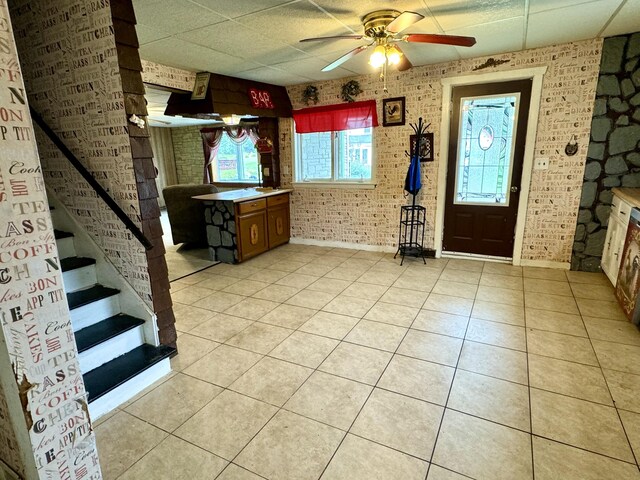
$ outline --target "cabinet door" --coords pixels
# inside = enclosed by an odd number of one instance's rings
[[[289,203],[271,207],[269,207],[268,212],[269,249],[282,244],[288,242],[290,237],[289,222]]]
[[[613,259],[614,242],[616,234],[617,223],[614,218],[613,214],[612,214],[608,225],[604,248],[601,261],[601,268],[615,286],[615,276],[613,276],[613,264],[612,257]]]
[[[240,261],[246,260],[269,249],[267,234],[267,218],[266,209],[252,213],[238,216],[238,233],[239,253]]]
[[[605,273],[615,287],[617,278],[624,242],[626,231],[626,227],[617,218],[612,216],[609,223],[601,265]]]

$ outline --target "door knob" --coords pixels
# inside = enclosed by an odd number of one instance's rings
[[[517,193],[518,191],[518,187],[516,186],[511,186],[510,191],[513,193]]]

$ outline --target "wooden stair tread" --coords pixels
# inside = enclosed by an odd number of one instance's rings
[[[96,259],[85,257],[68,257],[60,260],[62,272],[70,271],[76,269],[96,264]]]
[[[88,399],[89,403],[101,397],[144,371],[175,353],[175,348],[162,345],[155,347],[151,345],[144,344],[119,357],[116,358],[95,369],[90,371],[83,375],[85,386],[88,393]]]
[[[97,284],[86,289],[75,291],[76,292],[67,293],[67,298],[70,310],[80,307],[111,296],[118,294],[119,290],[107,287]]]
[[[76,342],[79,354],[89,349],[136,327],[144,324],[144,320],[124,314],[118,314],[95,324],[84,328],[75,333]]]
[[[74,235],[73,233],[54,229],[54,236],[56,240],[60,239],[73,237]]]

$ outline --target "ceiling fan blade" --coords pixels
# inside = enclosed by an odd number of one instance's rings
[[[400,71],[404,71],[408,70],[413,67],[412,63],[410,61],[407,56],[405,51],[399,46],[401,45],[396,44],[396,48],[397,48],[401,51],[403,55],[401,57],[400,62],[397,66],[397,70]]]
[[[346,39],[359,40],[364,38],[366,36],[362,35],[335,35],[337,36],[318,37],[302,39],[300,42],[306,42],[319,41],[339,39]]]
[[[405,11],[388,24],[386,30],[391,33],[398,33],[402,31],[417,22],[426,17],[418,13],[409,11]]]
[[[409,42],[429,43],[449,45],[469,47],[475,45],[476,39],[472,37],[434,34],[407,34],[402,37],[402,40]]]
[[[336,68],[348,60],[352,58],[356,55],[367,49],[371,45],[362,45],[352,50],[346,54],[342,56],[322,69],[323,72],[327,72],[332,70]]]

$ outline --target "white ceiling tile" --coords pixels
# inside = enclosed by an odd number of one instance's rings
[[[222,15],[233,18],[267,9],[276,6],[291,2],[293,0],[250,0],[252,1],[242,0],[231,1],[229,0],[196,0],[193,2],[210,9]]]
[[[140,46],[160,39],[169,37],[170,34],[158,29],[144,25],[138,24],[136,27],[136,32]]]
[[[581,4],[586,3],[591,0],[530,0],[529,5],[529,14],[539,13],[539,12],[572,6]]]
[[[417,43],[402,43],[400,46],[411,62],[415,66],[460,60],[460,56],[456,48],[451,46],[444,45]]]
[[[228,21],[211,26],[205,27],[176,35],[180,39],[224,53],[231,53],[235,56],[266,65],[308,57],[308,55],[281,42],[269,39],[249,28],[234,21]]]
[[[476,44],[472,47],[454,47],[462,58],[471,58],[480,56],[521,50],[523,45],[524,27],[524,17],[516,17],[491,23],[480,25],[476,25],[454,30],[447,31],[447,34],[467,36],[471,36],[476,38]]]
[[[620,3],[620,0],[602,0],[568,7],[545,11],[540,13],[530,15],[527,29],[526,48],[533,48],[592,38],[596,37]]]
[[[291,85],[309,82],[312,80],[306,77],[297,75],[283,70],[269,67],[261,67],[261,68],[249,70],[237,73],[236,76],[240,78],[269,83],[277,85]]]
[[[310,58],[291,62],[285,62],[274,65],[273,67],[297,75],[318,80],[326,80],[345,77],[353,75],[353,72],[344,69],[340,67],[328,72],[321,72],[322,68],[326,66],[327,62],[318,58]]]
[[[427,4],[431,12],[442,29],[448,33],[451,30],[455,30],[472,25],[485,24],[515,17],[523,16],[525,13],[525,0],[427,0]]]
[[[400,0],[390,1],[384,4],[377,0],[353,0],[346,2],[343,0],[314,0],[314,2],[358,33],[363,33],[361,18],[368,13],[385,8],[392,9],[402,12],[405,11],[413,11],[421,14],[427,16],[429,15],[422,0]]]
[[[604,36],[612,36],[640,31],[640,0],[627,0],[627,1],[617,14],[613,18],[610,24],[606,28],[603,33]]]
[[[138,23],[170,34],[174,34],[196,28],[221,22],[227,19],[210,11],[187,0],[171,0],[170,2],[165,0],[135,0],[134,5],[134,9]]]
[[[216,73],[231,75],[237,71],[260,67],[257,63],[199,46],[174,37],[146,44],[140,48],[141,57],[147,60],[178,68],[187,69],[193,71],[208,71]]]
[[[239,22],[256,31],[263,32],[266,37],[298,47],[301,39],[311,37],[331,35],[348,34],[353,33],[349,29],[317,8],[309,9],[307,0],[303,2],[297,2],[265,11],[258,14],[247,15],[238,19]]]

